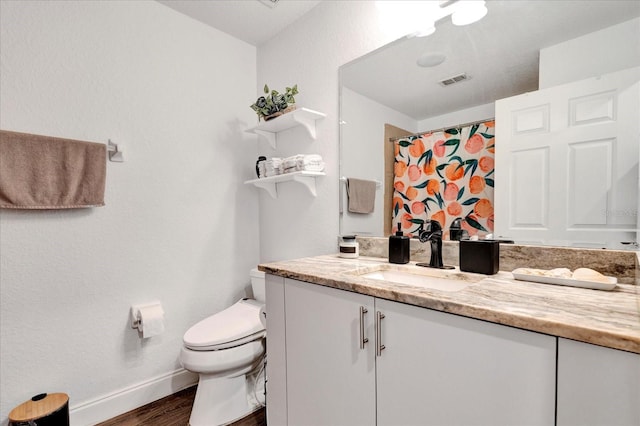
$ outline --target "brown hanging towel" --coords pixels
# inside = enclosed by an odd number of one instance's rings
[[[375,199],[377,183],[371,180],[358,179],[354,178],[347,178],[348,212],[355,213],[368,214],[374,212],[375,203]]]
[[[65,209],[103,206],[106,177],[106,164],[107,152],[105,144],[95,143],[0,130],[0,208],[13,209]]]

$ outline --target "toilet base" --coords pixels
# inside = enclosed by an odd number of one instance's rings
[[[201,373],[189,422],[189,426],[205,426],[224,425],[241,418],[249,414],[260,406],[249,403],[246,375],[242,374],[235,377],[223,377]]]

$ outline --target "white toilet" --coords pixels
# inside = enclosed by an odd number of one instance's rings
[[[190,426],[211,426],[227,424],[247,415],[260,406],[253,395],[254,387],[247,385],[247,373],[256,372],[262,366],[266,333],[263,318],[261,321],[261,309],[264,305],[265,284],[264,273],[254,268],[251,272],[251,283],[255,299],[242,299],[232,306],[193,325],[185,334],[183,339],[184,343],[180,357],[183,368],[199,374],[199,381],[189,422]]]

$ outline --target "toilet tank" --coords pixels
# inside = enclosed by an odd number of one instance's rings
[[[256,268],[250,270],[251,283],[254,299],[263,303],[265,302],[265,272],[260,271]]]

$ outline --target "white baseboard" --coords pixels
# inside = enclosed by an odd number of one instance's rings
[[[70,407],[70,426],[90,426],[112,418],[196,384],[198,380],[198,375],[183,369],[174,371],[131,386],[114,392],[84,403]]]

